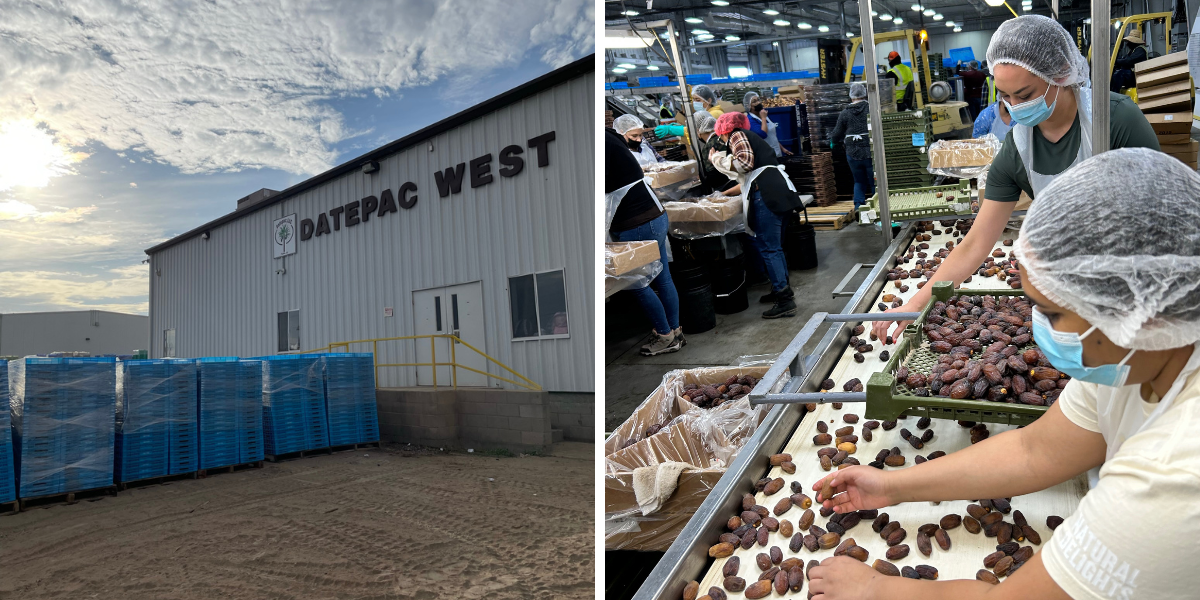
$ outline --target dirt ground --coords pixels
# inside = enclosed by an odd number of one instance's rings
[[[504,457],[414,449],[395,445],[284,462],[257,469],[124,491],[116,496],[0,517],[0,600],[56,598],[147,599],[357,599],[446,600],[464,598],[562,599],[594,597],[594,445],[579,443],[556,444],[547,456]]]

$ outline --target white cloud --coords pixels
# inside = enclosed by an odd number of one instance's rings
[[[95,211],[98,207],[92,206],[70,208],[58,207],[52,207],[48,210],[40,210],[30,203],[12,199],[0,200],[0,222],[9,221],[30,221],[40,223],[76,223],[82,221],[85,216]]]
[[[137,188],[138,186],[136,182],[130,182],[129,185],[132,188]]]
[[[47,311],[89,309],[106,310],[129,313],[148,314],[148,267],[144,264],[105,270],[99,273],[90,273],[67,271],[0,271],[0,299],[20,299],[26,310],[43,310]]]
[[[95,141],[119,151],[138,151],[190,174],[270,167],[296,174],[312,174],[329,168],[337,158],[331,145],[355,135],[327,101],[339,97],[373,93],[380,98],[443,79],[466,80],[519,63],[530,52],[552,67],[594,50],[594,8],[591,0],[510,0],[506,1],[452,0],[341,1],[335,4],[312,0],[276,4],[249,0],[208,3],[172,2],[131,5],[102,0],[8,6],[0,23],[0,122],[31,118],[55,131],[61,141],[76,147]]]

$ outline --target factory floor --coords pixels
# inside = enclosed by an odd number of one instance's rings
[[[32,598],[211,599],[220,598],[430,600],[473,598],[560,600],[594,598],[594,444],[564,442],[537,456],[447,452],[393,444],[266,465],[255,469],[126,490],[115,496],[0,516],[0,600]]]
[[[749,289],[749,308],[737,314],[717,316],[717,326],[708,332],[686,335],[687,345],[679,352],[651,357],[640,356],[639,348],[650,339],[651,325],[629,293],[617,293],[605,303],[605,431],[610,432],[622,423],[660,382],[664,373],[674,369],[737,364],[740,356],[776,354],[782,351],[811,315],[817,312],[839,312],[849,298],[832,298],[831,292],[856,262],[874,264],[883,253],[884,245],[881,233],[872,226],[853,223],[840,230],[816,231],[818,267],[812,270],[791,272],[790,281],[795,292],[798,309],[796,317],[771,320],[761,318],[761,313],[771,306],[758,303],[758,298],[770,291],[766,283]],[[863,268],[845,289],[852,292],[864,280],[868,270]]]

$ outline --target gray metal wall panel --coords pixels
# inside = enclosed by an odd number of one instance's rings
[[[162,329],[177,329],[177,354],[182,357],[221,355],[255,356],[276,354],[276,312],[301,309],[301,347],[309,350],[335,341],[413,335],[412,291],[481,280],[486,324],[486,352],[552,391],[594,391],[594,246],[593,239],[595,157],[594,74],[560,84],[380,161],[380,171],[372,175],[352,173],[213,230],[210,239],[192,238],[151,256],[151,356],[162,356]],[[315,219],[320,212],[389,189],[394,193],[408,180],[418,184],[417,206],[298,244],[296,255],[272,260],[271,221],[288,214]],[[568,339],[512,341],[507,277],[559,269],[565,272],[570,334]],[[471,190],[467,171],[461,193],[439,199],[433,172],[491,152],[494,183]],[[538,168],[534,152],[526,147],[524,171],[509,179],[498,176],[498,154],[506,145],[520,144],[551,130],[557,134],[550,146],[550,166]],[[380,362],[415,362],[413,342],[390,342],[380,346]],[[414,369],[383,369],[378,383],[384,387],[415,385]],[[394,318],[383,318],[384,307],[394,307]]]
[[[0,315],[0,356],[22,356],[55,352],[87,351],[95,355],[107,354],[132,355],[134,350],[147,349],[149,341],[149,317],[142,315],[134,315],[97,310],[93,311],[74,311],[30,313],[17,313]]]

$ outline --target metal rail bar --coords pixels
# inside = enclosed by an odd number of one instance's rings
[[[855,292],[846,292],[844,289],[858,272],[860,269],[872,265],[869,263],[856,263],[847,273],[845,277],[839,282],[832,292],[832,297],[835,299],[839,297],[853,296]]]
[[[801,409],[793,406],[779,405],[770,408],[765,418],[672,544],[634,596],[634,600],[677,600],[688,580],[699,578],[708,561],[707,550],[714,543],[729,515],[740,510],[741,494],[763,474],[762,455],[772,453],[785,445],[803,415]],[[787,361],[782,355],[768,372],[775,371],[777,381],[784,371],[775,367],[782,363],[789,369],[794,362],[798,368],[783,389],[784,393],[816,392],[823,376],[831,371],[841,356],[841,351],[852,336],[849,323],[834,323],[818,342],[812,354],[800,359],[801,344]],[[870,309],[871,303],[887,282],[886,274],[912,240],[915,233],[915,226],[909,223],[895,238],[843,309],[843,313],[863,313]]]
[[[1091,24],[1092,32],[1091,47],[1103,50],[1104,54],[1093,52],[1094,58],[1091,65],[1092,113],[1092,156],[1098,155],[1110,149],[1109,111],[1110,105],[1109,95],[1110,63],[1099,58],[1108,54],[1112,29],[1110,25],[1111,9],[1111,2],[1093,1],[1091,5]]]

